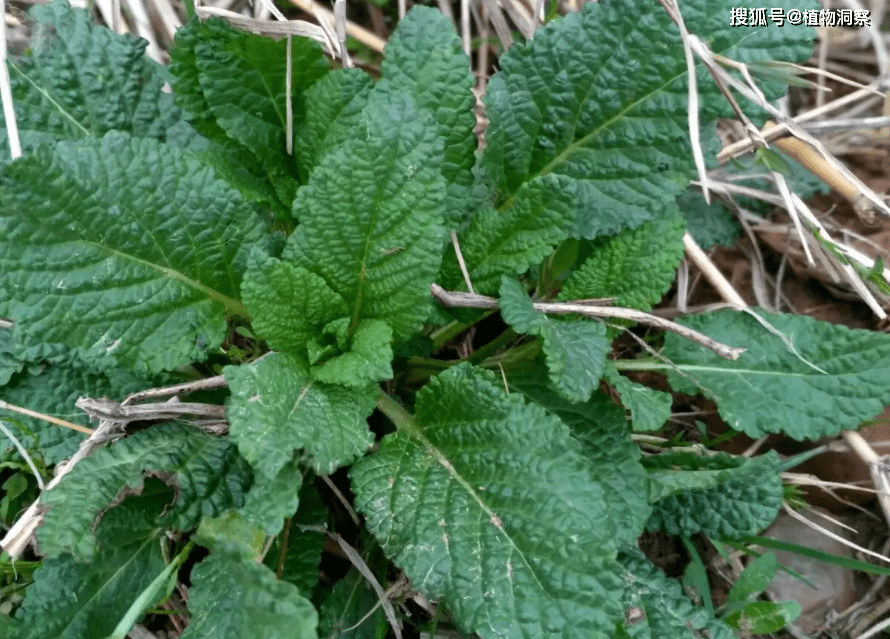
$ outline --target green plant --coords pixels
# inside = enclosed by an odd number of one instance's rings
[[[721,617],[729,626],[742,632],[742,636],[761,635],[779,631],[788,623],[797,619],[801,612],[800,604],[792,601],[784,602],[761,601],[757,599],[766,589],[772,581],[780,567],[775,555],[771,553],[765,553],[750,562],[733,585],[726,597],[726,602],[719,611]],[[705,603],[709,603],[710,593],[707,587],[708,581],[704,567],[692,544],[684,540],[696,559],[688,565],[686,577],[704,598]]]
[[[3,637],[115,637],[187,580],[191,621],[184,638],[336,636],[362,621],[377,598],[366,583],[396,565],[441,612],[433,619],[485,637],[731,637],[733,630],[706,608],[697,607],[635,547],[645,529],[733,541],[756,534],[774,520],[783,492],[777,455],[748,459],[684,449],[643,456],[631,432],[658,430],[670,416],[671,398],[620,374],[629,370],[665,371],[677,391],[710,394],[733,429],[755,436],[778,431],[803,439],[854,428],[890,401],[890,337],[791,316],[723,311],[682,321],[718,342],[748,349],[734,361],[670,332],[658,358],[610,359],[612,339],[630,322],[619,317],[606,324],[558,306],[576,299],[610,297],[638,312],[649,310],[670,285],[682,252],[683,222],[676,202],[696,173],[689,142],[686,63],[675,25],[658,4],[603,1],[545,26],[533,40],[506,53],[488,87],[486,148],[478,153],[468,61],[449,22],[432,9],[414,8],[388,44],[379,82],[357,69],[330,69],[318,46],[301,39],[273,41],[237,31],[220,21],[190,22],[179,33],[168,71],[146,62],[141,42],[90,26],[88,15],[59,2],[33,9],[39,27],[33,53],[10,67],[24,157],[3,159],[0,193],[0,312],[14,327],[0,331],[0,379],[5,400],[88,425],[73,407],[78,396],[121,398],[131,392],[223,374],[199,400],[224,405],[229,437],[208,434],[188,422],[145,423],[81,461],[40,500],[48,510],[37,536],[42,563],[14,616],[0,616]],[[812,32],[802,27],[731,29],[726,4],[693,0],[680,5],[687,26],[717,52],[743,62],[804,59],[810,52]],[[324,526],[334,520],[312,481],[346,466],[356,509],[364,518],[355,570],[332,586],[317,584]],[[1,415],[30,454],[50,466],[73,454],[84,437],[5,410]],[[698,88],[703,125],[732,113],[701,67]],[[442,359],[443,348],[474,325],[489,341],[461,359]],[[387,603],[359,631],[369,635],[402,614]],[[294,153],[288,153],[288,104],[294,120]],[[605,383],[621,398],[621,408],[601,389]],[[756,591],[740,587],[739,606]],[[770,99],[785,89],[765,84]],[[168,78],[175,97],[160,90]]]

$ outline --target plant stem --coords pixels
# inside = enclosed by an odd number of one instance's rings
[[[433,331],[430,336],[433,342],[433,353],[446,343],[471,326],[455,320],[448,324]]]
[[[407,369],[400,381],[407,385],[412,385],[425,382],[431,377],[448,368],[459,363],[462,360],[453,360],[449,361],[426,358],[413,357],[408,359],[407,364]]]
[[[227,316],[239,318],[249,324],[252,320],[250,312],[244,304],[238,300],[231,298],[226,298],[222,303],[226,306]]]
[[[283,529],[279,539],[279,547],[278,562],[276,570],[276,579],[281,580],[283,575],[286,558],[289,538],[289,534],[292,522],[292,517],[287,517],[285,521]]]
[[[672,367],[665,363],[653,358],[640,358],[631,360],[613,360],[613,363],[618,371],[649,371],[672,370]]]
[[[184,4],[186,12],[186,15],[189,20],[194,19],[196,15],[194,0],[184,0]]]
[[[413,416],[391,397],[381,390],[376,403],[377,408],[395,424],[398,430],[402,431],[419,440],[425,440],[421,431]]]
[[[507,329],[506,331],[467,357],[456,360],[444,360],[414,357],[408,359],[406,375],[400,380],[406,384],[411,385],[424,382],[440,372],[460,363],[467,361],[474,364],[478,364],[505,346],[518,337],[517,333],[511,329]]]
[[[488,358],[481,363],[481,366],[487,368],[496,368],[499,366],[506,370],[514,370],[522,368],[529,363],[532,362],[540,351],[540,341],[536,339],[532,341]]]
[[[506,331],[477,350],[468,357],[467,361],[475,364],[484,360],[517,338],[518,334],[512,328],[508,328]]]

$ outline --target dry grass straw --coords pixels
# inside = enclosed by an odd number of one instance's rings
[[[382,53],[384,47],[386,43],[385,40],[364,27],[347,20],[345,24],[345,32],[363,44],[375,51]],[[336,22],[334,12],[327,9],[313,0],[290,0],[292,4],[320,20],[332,25]]]
[[[34,540],[34,534],[42,522],[45,509],[38,498],[17,520],[4,537],[0,541],[0,548],[9,554],[13,560],[19,557]],[[54,478],[46,486],[44,492],[51,490],[70,472],[77,463],[87,456],[96,448],[108,441],[121,435],[120,424],[104,420],[90,437],[82,442],[78,450],[71,459],[61,463],[56,466]]]
[[[0,99],[2,99],[3,110],[9,145],[12,159],[20,157],[22,153],[12,95],[9,70],[7,63],[7,43],[6,20],[0,26],[0,64]],[[6,7],[5,0],[0,0],[0,4],[5,16]]]

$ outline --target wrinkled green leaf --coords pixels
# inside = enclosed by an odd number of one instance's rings
[[[226,147],[216,143],[208,143],[206,148],[192,152],[191,156],[212,169],[218,178],[224,181],[232,188],[238,191],[245,200],[273,211],[278,218],[290,218],[290,204],[294,185],[288,180],[276,181],[276,184],[287,184],[287,193],[279,193],[269,180],[269,176],[258,170],[255,157],[249,151],[233,145]]]
[[[41,501],[50,508],[38,533],[41,549],[47,556],[68,552],[81,559],[90,560],[96,553],[95,523],[115,500],[129,494],[139,494],[148,475],[161,478],[167,484],[177,489],[175,505],[165,513],[162,523],[180,530],[187,530],[196,525],[202,516],[214,516],[243,503],[244,495],[251,481],[250,470],[233,445],[226,439],[215,438],[183,425],[167,424],[152,427],[97,451],[77,464],[54,489],[42,493]]]
[[[29,56],[20,57],[10,63],[10,76],[17,123],[23,150],[27,153],[41,144],[59,140],[101,136],[112,129],[187,147],[197,140],[196,133],[184,122],[180,110],[173,106],[172,96],[161,92],[163,81],[155,65],[144,56],[147,41],[128,35],[121,35],[93,25],[90,12],[80,9],[72,10],[66,0],[58,0],[50,4],[34,6],[30,13],[35,22],[33,40]],[[10,160],[7,134],[4,120],[0,125],[0,155],[4,164]]]
[[[301,175],[305,182],[310,173],[319,163],[323,155],[346,141],[350,135],[351,127],[360,120],[362,111],[368,102],[373,82],[368,74],[357,68],[346,68],[330,73],[307,90],[305,96],[306,118],[296,137],[295,153],[299,159]]]
[[[475,214],[469,226],[458,234],[461,251],[474,289],[481,294],[495,293],[500,285],[502,275],[519,276],[546,257],[555,245],[564,239],[576,205],[575,187],[570,181],[556,176],[542,176],[521,187],[517,194],[515,204],[507,211],[502,213],[491,207],[484,207]],[[463,288],[464,281],[453,247],[447,253],[442,266],[441,284],[448,289]]]
[[[84,563],[67,554],[46,558],[34,575],[34,584],[29,588],[24,603],[15,616],[21,622],[18,631],[4,636],[8,639],[107,639],[139,595],[165,568],[157,537],[161,530],[156,527],[172,490],[160,495],[150,480],[146,485],[147,494],[129,497],[120,505],[109,511],[97,530],[100,552]]]
[[[625,588],[622,603],[625,610],[625,620],[621,630],[633,639],[689,639],[693,637],[708,637],[712,639],[735,639],[735,633],[721,621],[713,617],[706,609],[694,606],[686,595],[678,581],[668,578],[637,549],[629,549],[619,554],[619,561],[623,568]]]
[[[252,364],[225,367],[224,371],[228,385],[232,392],[227,411],[231,439],[258,473],[273,480],[293,457],[295,451],[303,450],[310,465],[322,474],[332,473],[339,466],[350,463],[365,452],[374,439],[364,420],[372,412],[379,390],[374,384],[355,388],[317,382],[311,379],[304,364],[291,355],[279,352]]]
[[[769,331],[747,313],[726,310],[687,318],[681,322],[722,343],[748,348],[737,361],[730,361],[673,334],[667,334],[663,353],[688,378],[669,372],[669,381],[676,391],[698,393],[694,380],[715,397],[721,417],[734,429],[756,438],[768,433],[783,433],[795,439],[813,439],[855,428],[862,422],[878,414],[890,400],[890,336],[877,332],[851,329],[806,317],[755,311],[792,343],[795,353],[789,350],[785,340]]]
[[[658,391],[633,381],[617,372],[614,364],[607,363],[604,373],[604,377],[620,396],[622,404],[630,411],[633,430],[643,432],[660,430],[670,417],[673,398],[669,393]]]
[[[743,609],[728,613],[724,618],[725,623],[731,627],[736,628],[746,634],[763,635],[777,632],[798,618],[802,611],[801,604],[795,601],[778,602],[764,601],[749,602]]]
[[[282,259],[321,277],[331,289],[346,301],[351,333],[363,318],[388,321],[397,340],[416,332],[428,313],[429,288],[441,260],[444,183],[441,172],[442,143],[427,112],[417,110],[407,96],[392,95],[374,98],[362,113],[361,122],[351,130],[350,138],[326,157],[299,192],[293,210],[300,223],[284,251]]]
[[[276,580],[274,573],[264,566],[249,560],[240,560],[221,554],[215,553],[192,569],[192,583],[188,605],[193,617],[182,639],[278,639],[284,637],[295,639],[315,639],[318,616],[311,603],[300,594],[296,587],[289,583]]]
[[[71,555],[65,554],[44,560],[42,567],[35,572],[35,583],[30,587],[22,608],[17,614],[21,627],[7,639],[44,639],[48,637],[63,639],[107,639],[136,596],[165,568],[157,540],[147,538],[141,545],[110,550],[86,564],[78,563]]]
[[[141,372],[158,372],[202,359],[226,336],[225,313],[245,313],[237,299],[248,247],[265,243],[266,227],[235,191],[215,179],[212,173],[177,150],[150,140],[111,132],[102,139],[59,143],[53,154],[44,149],[7,165],[0,195],[0,289],[9,292],[9,315],[15,322],[19,338],[25,343],[54,342],[68,346],[87,362],[103,368],[129,367]]]
[[[440,11],[431,7],[415,6],[399,22],[387,44],[382,69],[383,77],[388,80],[391,90],[410,94],[417,106],[431,110],[438,125],[438,132],[444,143],[444,156],[442,170],[447,185],[446,228],[457,228],[467,212],[471,187],[474,181],[471,169],[475,162],[474,153],[477,143],[474,131],[476,120],[473,110],[475,100],[472,89],[476,81],[470,69],[470,62],[454,29],[453,23]]]
[[[596,478],[604,486],[604,494],[611,518],[616,524],[616,541],[620,547],[634,545],[651,513],[651,507],[647,499],[649,480],[646,472],[640,463],[641,453],[638,445],[632,441],[623,409],[610,403],[609,397],[595,391],[589,400],[582,404],[570,403],[550,390],[546,374],[539,370],[509,375],[510,390],[516,389],[527,398],[557,417],[570,428],[573,436],[581,443],[585,457],[597,470]]]
[[[536,311],[525,290],[519,282],[504,276],[500,291],[500,306],[502,318],[518,332],[540,336],[543,341],[543,348],[551,382],[557,393],[572,402],[586,402],[598,386],[611,347],[604,325],[584,320],[570,321],[554,320]]]
[[[594,470],[563,423],[534,404],[527,406],[519,395],[506,395],[491,375],[462,364],[438,375],[417,396],[417,414],[396,433],[385,437],[376,453],[357,462],[350,474],[357,507],[367,518],[367,525],[390,557],[406,571],[416,589],[447,605],[463,628],[487,636],[534,637],[608,637],[621,613],[617,600],[622,588],[615,559],[614,527]]]
[[[242,284],[243,300],[253,318],[252,327],[257,334],[266,340],[272,349],[296,351],[304,350],[308,341],[321,335],[322,329],[331,319],[347,315],[347,307],[343,298],[329,288],[323,279],[310,271],[287,262],[256,254],[252,258]]]
[[[586,4],[581,11],[546,25],[528,42],[513,47],[499,59],[500,71],[490,80],[485,101],[490,124],[486,133],[487,146],[482,166],[509,202],[524,182],[544,174],[562,175],[576,182],[580,195],[572,234],[590,239],[642,224],[675,210],[675,199],[696,174],[688,136],[687,67],[677,28],[660,4],[625,1]],[[714,52],[744,62],[769,59],[804,61],[812,52],[812,30],[803,26],[732,28],[723,4],[697,0],[686,0],[679,5],[687,29],[709,43]],[[700,115],[704,123],[729,114],[729,107],[701,64],[697,72]],[[764,87],[770,98],[778,97],[785,89],[775,84]],[[786,3],[783,8],[819,8],[807,1]]]
[[[652,515],[646,527],[650,530],[663,530],[669,534],[691,535],[700,532],[715,538],[735,539],[760,532],[775,520],[784,497],[779,470],[780,460],[774,450],[764,455],[751,459],[722,455],[704,458],[685,453],[668,453],[646,458],[642,461],[650,470],[650,501],[654,502]],[[675,466],[685,470],[672,470]]]
[[[340,384],[348,386],[365,387],[371,382],[387,380],[393,377],[392,363],[393,357],[392,342],[392,330],[387,322],[380,320],[366,320],[359,322],[350,338],[346,336],[348,328],[345,317],[338,325],[332,328],[345,349],[348,341],[348,351],[336,356],[313,368],[312,375],[317,381],[330,384]]]
[[[317,43],[305,38],[286,38],[275,40],[238,30],[216,17],[205,21],[193,20],[177,31],[176,46],[171,52],[170,70],[175,78],[172,84],[180,106],[191,114],[194,126],[206,136],[228,149],[238,149],[241,155],[248,154],[252,159],[244,159],[242,165],[248,172],[267,181],[278,195],[279,202],[286,205],[292,200],[297,184],[295,163],[286,148],[286,87],[287,75],[286,58],[287,46],[291,47],[293,64],[291,77],[294,121],[298,124],[303,121],[305,110],[303,92],[327,73],[328,64]]]
[[[682,240],[686,225],[682,217],[675,213],[596,242],[590,255],[581,267],[570,276],[564,285],[560,296],[560,300],[570,300],[615,297],[615,305],[647,311],[658,302],[674,280],[677,268],[684,251]]]
[[[263,474],[256,474],[254,482],[246,496],[244,505],[238,512],[249,523],[260,527],[269,535],[278,535],[282,530],[285,518],[292,516],[297,509],[299,502],[298,495],[302,485],[303,475],[295,458],[286,463],[274,478],[270,478]]]

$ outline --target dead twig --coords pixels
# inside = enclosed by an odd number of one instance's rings
[[[683,239],[687,256],[691,259],[702,272],[706,278],[726,302],[738,309],[748,307],[744,300],[699,246],[687,231]]]
[[[624,319],[653,326],[676,333],[709,349],[728,360],[735,360],[747,349],[728,346],[715,341],[703,334],[686,327],[653,315],[632,309],[571,303],[534,303],[534,309],[547,314],[578,314],[591,317]],[[448,292],[434,282],[430,287],[432,296],[444,306],[495,310],[499,308],[498,302],[495,298],[463,292]]]
[[[49,422],[67,428],[92,435],[94,430],[80,425],[53,417],[53,416],[41,413],[25,408],[10,404],[0,399],[0,409],[5,409],[34,418]]]
[[[316,41],[325,46],[330,56],[336,56],[339,48],[336,40],[331,38],[322,27],[300,20],[284,21],[258,20],[216,7],[200,6],[195,9],[201,17],[212,16],[221,17],[234,26],[245,31],[268,34],[290,36],[294,35],[308,38]]]
[[[841,433],[845,441],[857,455],[868,465],[873,482],[877,491],[877,496],[886,520],[890,523],[890,458],[878,455],[867,441],[857,431],[845,431]]]
[[[346,21],[346,32],[357,40],[379,53],[383,52],[386,41],[370,31],[350,21]],[[317,18],[323,18],[331,24],[335,24],[336,20],[333,12],[324,8],[318,3],[313,0],[290,0],[292,4]]]
[[[883,83],[876,82],[868,86],[828,103],[821,107],[810,110],[795,117],[793,121],[799,125],[809,121],[854,102],[872,95],[885,96],[877,89],[884,86]],[[724,164],[733,158],[744,154],[756,148],[757,144],[748,137],[725,147],[718,155],[717,159],[719,163]],[[790,127],[786,124],[767,123],[761,131],[761,137],[768,142],[788,134]]]
[[[0,547],[14,559],[18,558],[32,540],[35,532],[42,522],[45,510],[38,497],[12,527],[0,542]],[[123,423],[107,420],[102,420],[99,426],[80,446],[78,450],[70,460],[60,463],[56,468],[56,475],[47,485],[41,496],[47,491],[53,489],[73,468],[78,462],[90,454],[96,448],[108,441],[120,437],[123,433]]]
[[[146,399],[162,397],[168,397],[200,391],[226,387],[227,383],[223,374],[213,377],[176,385],[137,392],[128,396],[121,404],[126,405]]]
[[[385,592],[369,567],[359,553],[338,534],[327,530],[322,531],[337,544],[352,564],[372,587],[378,596],[378,603],[383,609],[391,627],[397,639],[402,639],[400,623],[388,595],[390,591]]]
[[[137,421],[160,421],[179,420],[186,416],[193,416],[198,418],[189,420],[190,424],[212,434],[222,434],[228,431],[228,425],[225,419],[225,406],[197,403],[185,403],[172,400],[163,402],[134,405],[126,405],[105,399],[79,398],[75,405],[89,415],[91,419],[111,420],[125,425]]]

